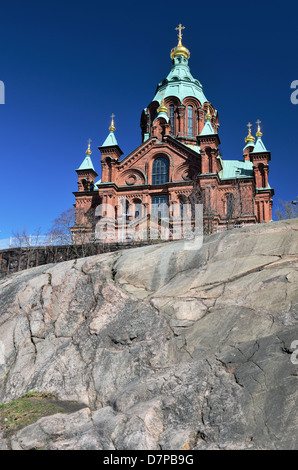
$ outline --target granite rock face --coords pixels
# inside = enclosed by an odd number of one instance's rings
[[[9,402],[29,391],[54,392],[60,400],[75,400],[85,404],[84,408],[74,413],[44,417],[7,439],[0,429],[0,449],[151,449],[297,449],[297,394],[298,360],[293,343],[298,337],[298,219],[285,221],[239,229],[206,237],[203,244],[189,242],[187,247],[183,241],[139,248],[34,268],[0,281],[0,402]]]

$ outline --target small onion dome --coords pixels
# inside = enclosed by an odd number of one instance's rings
[[[85,153],[87,154],[85,155],[91,155],[92,153],[91,148],[90,150],[91,139],[89,139],[88,142],[88,147]]]
[[[168,114],[168,108],[166,106],[164,102],[164,98],[163,97],[161,104],[157,110],[157,113],[159,113],[163,112],[167,114]]]
[[[114,124],[114,119],[115,115],[113,113],[111,116],[112,121],[111,119],[111,124],[109,128],[109,130],[114,132],[116,129],[115,125]]]
[[[207,108],[206,119],[211,120],[212,118],[212,114],[211,116],[210,109],[209,105],[208,103]]]
[[[185,57],[187,59],[189,59],[190,55],[190,51],[184,46],[182,44],[182,37],[181,30],[185,28],[180,23],[179,26],[176,28],[175,29],[179,31],[178,38],[178,45],[174,48],[171,51],[171,59],[173,60],[176,56],[181,55]]]
[[[248,125],[247,125],[249,129],[248,134],[248,135],[245,139],[246,144],[248,142],[255,142],[255,138],[251,135],[251,126],[252,126],[249,122]]]

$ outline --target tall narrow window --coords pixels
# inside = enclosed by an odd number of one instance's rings
[[[187,131],[188,136],[193,136],[193,108],[192,106],[188,106],[187,119],[187,125],[188,133]]]
[[[262,164],[259,165],[259,170],[261,178],[261,187],[265,188],[266,187],[266,183],[265,174],[264,165]]]
[[[152,172],[152,183],[153,185],[158,184],[163,184],[167,182],[168,182],[169,176],[169,167],[167,159],[163,157],[161,157],[156,159],[153,163]]]
[[[213,171],[212,166],[212,156],[210,152],[209,157],[209,173],[212,173],[212,169]]]
[[[171,124],[171,135],[175,135],[175,131],[174,114],[174,105],[170,105],[169,108],[169,117]]]
[[[181,198],[179,201],[180,211],[180,218],[183,218],[184,202],[185,201]]]
[[[129,221],[129,206],[130,208],[129,202],[127,199],[125,202],[125,211],[124,215],[127,222]]]
[[[133,201],[134,205],[134,218],[136,219],[141,217],[141,200],[137,199]]]
[[[228,194],[227,197],[227,202],[226,200],[227,207],[226,214],[227,218],[231,218],[233,215],[233,196],[232,194]]]

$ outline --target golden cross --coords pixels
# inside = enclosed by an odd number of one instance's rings
[[[116,116],[112,113],[111,117],[113,121],[113,118]]]
[[[260,122],[262,121],[258,120],[256,122],[258,126],[262,123]]]
[[[88,146],[90,149],[90,145],[92,141],[90,138],[89,138],[87,142],[88,142]]]
[[[178,27],[177,27],[174,29],[179,31],[179,33],[178,38],[180,39],[182,38],[182,34],[181,33],[182,29],[185,29],[184,25],[183,27],[182,24],[179,24]]]
[[[250,123],[248,123],[247,126],[249,128],[249,132],[251,130],[252,124]]]

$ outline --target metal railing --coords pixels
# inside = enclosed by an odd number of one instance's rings
[[[5,239],[0,240],[0,250],[12,248],[30,248],[46,246],[57,246],[68,245],[72,243],[71,236],[55,237],[52,235],[27,235],[29,236],[12,237]]]

